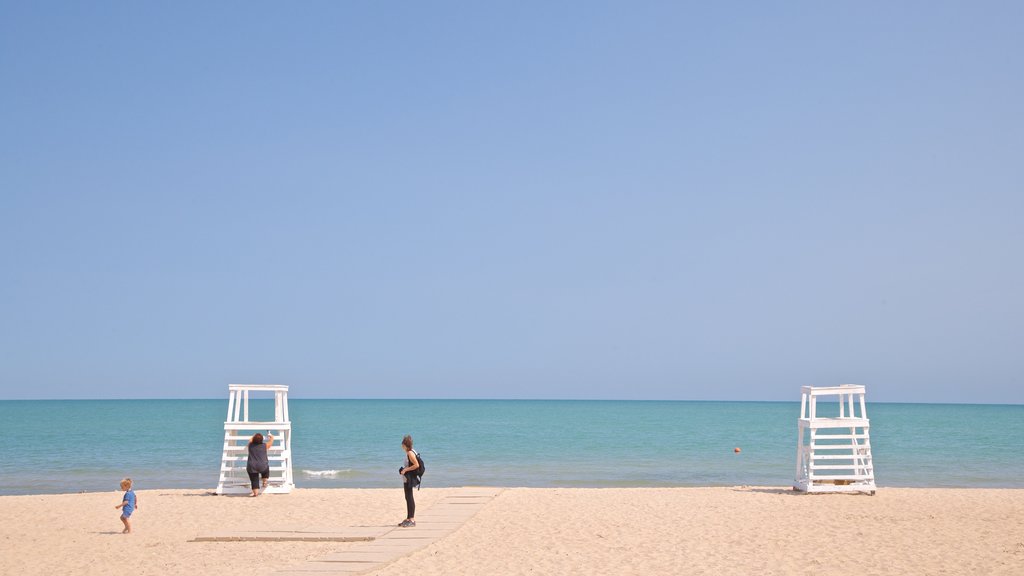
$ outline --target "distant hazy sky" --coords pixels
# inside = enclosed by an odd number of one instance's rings
[[[4,2],[0,11],[0,398],[225,397],[228,382],[290,383],[295,397],[589,398],[797,400],[800,386],[863,383],[877,401],[1024,402],[1024,3],[1018,2],[66,2]]]

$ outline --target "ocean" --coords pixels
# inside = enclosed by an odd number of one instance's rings
[[[561,487],[791,485],[796,462],[798,402],[433,400],[333,400],[291,399],[295,483],[300,488],[363,487],[398,487],[402,481],[396,472],[404,457],[400,445],[403,434],[412,434],[428,468],[423,487],[474,485]],[[213,490],[217,483],[227,399],[217,400],[142,400],[0,401],[0,427],[5,442],[0,454],[0,495],[116,490],[120,477],[132,476],[138,489],[188,488]],[[876,479],[879,487],[1024,487],[1024,406],[868,403]],[[270,419],[272,401],[252,400],[253,418]]]

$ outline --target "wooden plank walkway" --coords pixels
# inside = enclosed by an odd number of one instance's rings
[[[388,563],[417,551],[455,531],[501,492],[502,488],[476,487],[459,488],[455,493],[444,497],[428,508],[418,513],[416,518],[417,526],[412,528],[379,528],[383,531],[370,540],[358,541],[345,551],[332,553],[318,559],[273,572],[273,576],[291,576],[346,575],[361,574],[381,568]],[[338,533],[346,533],[348,529],[340,529]]]

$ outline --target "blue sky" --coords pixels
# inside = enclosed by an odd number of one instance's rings
[[[800,386],[863,383],[877,401],[1024,402],[1024,161],[1024,5],[1016,2],[785,3],[569,2],[44,3],[4,1],[0,14],[0,398],[224,397],[228,382],[290,383],[295,397],[556,398],[795,400]]]

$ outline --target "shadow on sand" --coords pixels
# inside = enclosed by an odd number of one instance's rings
[[[734,487],[732,491],[743,492],[753,492],[780,495],[801,496],[806,494],[805,493],[791,488],[779,488],[757,487]]]
[[[203,492],[199,493],[194,493],[174,494],[166,493],[158,494],[158,496],[188,497],[202,497],[217,496],[216,492]],[[232,496],[240,496],[243,494],[237,494],[235,495],[229,495]]]

